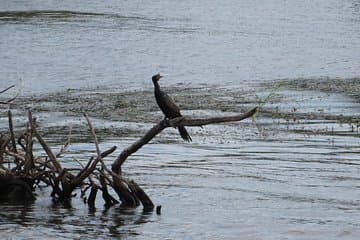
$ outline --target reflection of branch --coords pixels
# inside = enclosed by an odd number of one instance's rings
[[[5,101],[0,101],[0,104],[8,104],[17,98],[18,94],[17,93],[14,97],[4,102]],[[0,95],[1,94],[5,92],[14,87],[16,86],[14,85],[13,85],[9,86],[9,87],[5,89],[0,91]]]
[[[258,111],[257,106],[251,110],[243,114],[235,115],[234,116],[216,117],[207,118],[193,119],[182,117],[176,118],[169,120],[163,120],[151,128],[142,138],[138,140],[128,147],[123,150],[112,165],[112,170],[116,173],[120,174],[121,168],[122,165],[129,156],[134,153],[154,138],[158,134],[164,129],[168,127],[189,126],[200,126],[217,123],[222,123],[226,122],[239,121],[250,117]]]

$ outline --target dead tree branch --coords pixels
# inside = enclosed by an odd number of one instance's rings
[[[10,86],[5,89],[0,91],[0,95],[1,94],[5,92],[14,87],[16,86],[14,85],[12,85]]]
[[[14,152],[17,153],[16,143],[14,131],[13,127],[12,114],[10,110],[8,112],[8,120],[9,128],[11,139],[12,147]]]
[[[55,154],[38,131],[35,119],[29,110],[28,115],[28,122],[24,133],[19,136],[16,143],[15,132],[13,128],[12,115],[10,111],[8,113],[9,133],[0,136],[0,177],[3,177],[3,185],[6,181],[10,187],[20,185],[16,182],[22,181],[25,185],[17,190],[22,194],[29,193],[28,199],[33,199],[35,195],[31,194],[37,184],[42,182],[52,187],[52,192],[51,196],[57,201],[67,203],[76,195],[72,192],[78,188],[82,188],[82,195],[86,193],[88,189],[91,189],[89,194],[88,203],[91,208],[95,207],[95,201],[98,190],[102,190],[102,195],[106,205],[109,207],[119,202],[112,196],[108,189],[111,186],[121,201],[121,206],[134,208],[142,204],[145,210],[153,210],[154,206],[153,202],[145,192],[135,181],[127,179],[121,175],[121,166],[131,154],[136,152],[143,146],[149,142],[164,129],[169,127],[190,126],[201,126],[209,124],[222,123],[235,121],[239,121],[252,116],[259,110],[255,108],[245,113],[232,116],[222,117],[200,118],[193,119],[189,118],[181,117],[173,119],[164,119],[147,131],[144,136],[122,151],[114,161],[111,170],[107,167],[103,159],[114,152],[116,150],[116,146],[102,152],[94,129],[87,114],[84,114],[95,143],[96,154],[90,158],[84,167],[81,163],[81,168],[67,168],[60,163],[59,159],[65,152],[70,143],[71,129],[67,141],[61,149],[59,153]],[[46,154],[46,156],[37,157],[34,151],[37,147],[38,142]],[[8,192],[3,192],[3,196],[9,195]],[[0,92],[7,91],[10,87]],[[8,167],[3,166],[8,162]]]
[[[15,95],[15,96],[8,100],[4,101],[0,101],[0,104],[8,104],[15,100],[17,98],[18,94]],[[0,91],[0,95],[1,94],[5,92],[14,87],[16,86],[14,85],[12,85],[10,86],[5,89]]]
[[[59,173],[63,171],[62,167],[57,160],[55,155],[50,148],[46,143],[38,132],[36,128],[36,126],[32,118],[31,120],[30,124],[34,135],[37,139],[44,150],[47,154],[56,171]]]
[[[248,118],[252,116],[257,112],[258,108],[256,107],[251,110],[243,114],[231,116],[218,117],[206,118],[193,119],[182,117],[176,118],[169,120],[163,120],[151,128],[144,136],[128,147],[123,150],[117,158],[112,165],[112,171],[118,174],[121,174],[121,166],[130,155],[134,153],[138,150],[143,146],[149,142],[158,134],[163,130],[168,127],[189,126],[201,126],[211,124],[238,121]]]

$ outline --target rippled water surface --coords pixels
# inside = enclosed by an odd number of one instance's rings
[[[0,87],[6,86],[9,81],[23,82],[22,91],[31,92],[55,91],[62,89],[102,85],[118,86],[123,83],[128,87],[149,87],[149,76],[159,71],[170,77],[168,81],[172,84],[182,83],[195,85],[213,83],[237,85],[248,84],[256,80],[326,76],[343,78],[357,76],[359,72],[360,45],[359,18],[360,9],[358,1],[319,0],[315,1],[226,1],[174,1],[170,0],[150,1],[92,1],[85,3],[81,1],[4,1],[0,2],[0,71],[1,75]]]
[[[255,119],[248,119],[243,122],[216,125],[189,129],[193,143],[183,143],[174,129],[167,129],[127,161],[123,172],[142,186],[157,205],[162,205],[162,214],[144,213],[141,209],[129,210],[116,206],[106,210],[100,198],[96,204],[96,211],[90,210],[76,197],[71,207],[53,206],[47,189],[37,189],[38,200],[26,206],[0,205],[0,238],[5,239],[94,239],[98,238],[151,239],[357,239],[360,234],[360,168],[359,164],[360,72],[360,3],[356,1],[231,1],[165,1],[8,1],[0,0],[0,89],[16,83],[16,88],[2,97],[21,94],[11,107],[15,116],[15,128],[24,128],[26,109],[31,109],[38,119],[39,127],[54,149],[59,149],[67,137],[68,125],[73,125],[73,140],[67,157],[62,160],[65,165],[74,166],[73,157],[84,163],[96,152],[81,113],[87,110],[99,135],[101,148],[105,149],[114,145],[118,146],[117,152],[106,160],[109,165],[120,151],[144,134],[145,130],[162,118],[153,98],[150,78],[153,73],[160,72],[167,76],[162,83],[188,116],[234,114],[261,104],[261,100],[268,99],[261,112]],[[7,131],[6,106],[0,105],[0,132]]]

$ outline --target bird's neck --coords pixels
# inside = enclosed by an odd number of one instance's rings
[[[154,86],[155,92],[159,92],[160,90],[160,86],[158,82],[156,81],[153,82]]]

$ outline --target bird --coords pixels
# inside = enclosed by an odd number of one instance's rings
[[[154,92],[156,101],[159,107],[164,114],[166,118],[171,119],[179,117],[182,117],[182,115],[179,108],[175,103],[173,99],[166,93],[160,89],[159,80],[164,76],[162,76],[158,73],[152,77],[152,81],[154,85]],[[177,127],[182,139],[188,142],[191,142],[192,140],[185,127],[184,126],[181,126]]]

